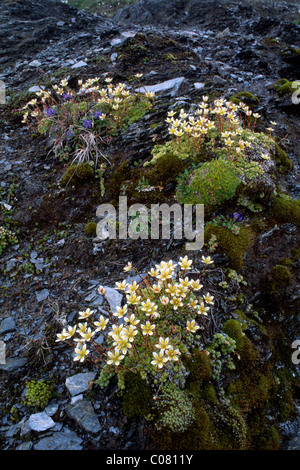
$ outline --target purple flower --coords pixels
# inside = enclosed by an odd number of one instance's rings
[[[67,99],[72,98],[72,95],[71,95],[66,92],[65,92],[62,97],[62,98],[65,102]]]
[[[91,128],[92,126],[92,121],[89,119],[85,119],[82,123],[83,127],[87,129]]]
[[[241,214],[237,212],[234,212],[232,215],[233,219],[237,222],[239,222],[243,220],[244,216]]]
[[[52,108],[48,108],[45,112],[45,113],[47,116],[48,117],[54,116],[54,115],[58,113]]]
[[[103,115],[102,111],[97,110],[94,114],[93,117],[96,119]]]
[[[68,141],[69,141],[73,138],[74,134],[74,131],[72,130],[67,130],[65,133],[67,140]]]

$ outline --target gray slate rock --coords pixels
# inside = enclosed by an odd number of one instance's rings
[[[51,436],[46,437],[40,440],[34,445],[33,449],[36,450],[82,450],[82,439],[74,432],[69,430],[66,427],[63,431],[55,433]]]
[[[80,394],[88,390],[90,381],[94,380],[96,373],[90,372],[86,372],[88,373],[80,373],[73,376],[67,378],[65,383],[68,390],[72,397]]]
[[[115,289],[111,287],[104,286],[106,291],[105,296],[105,298],[109,304],[110,308],[113,313],[116,311],[116,306],[120,307],[122,302],[123,296],[120,292]]]
[[[75,420],[77,424],[87,432],[94,434],[100,432],[101,428],[97,414],[96,414],[92,405],[90,401],[85,399],[76,403],[74,406],[70,405],[66,408],[66,412],[69,417]]]
[[[159,83],[155,85],[144,86],[137,89],[136,92],[143,93],[149,92],[153,93],[157,93],[161,92],[170,91],[172,96],[175,96],[181,84],[184,82],[185,78],[183,77],[178,77],[173,79],[172,79]]]
[[[8,317],[3,320],[2,321],[0,324],[0,334],[5,334],[9,332],[15,331],[16,327],[14,319],[12,317]]]
[[[40,302],[47,299],[49,295],[49,290],[47,289],[43,289],[43,290],[37,293],[36,292],[37,301]]]
[[[27,423],[30,429],[37,432],[42,432],[47,430],[50,429],[55,426],[55,422],[53,421],[51,417],[49,417],[47,413],[43,412],[39,412],[41,413],[36,413],[31,415],[29,418]]]
[[[27,362],[27,358],[17,357],[13,358],[7,358],[5,364],[0,364],[0,370],[8,372],[11,372],[16,370],[24,366]]]

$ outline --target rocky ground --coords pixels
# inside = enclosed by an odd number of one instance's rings
[[[175,241],[109,241],[101,243],[85,235],[84,229],[87,222],[96,220],[96,207],[115,196],[107,192],[100,198],[98,180],[77,188],[70,186],[63,190],[57,185],[66,169],[65,163],[53,158],[47,138],[31,135],[17,111],[41,87],[53,80],[69,77],[69,83],[109,72],[116,82],[132,83],[134,74],[142,73],[141,84],[146,87],[155,86],[155,112],[147,115],[111,142],[105,153],[116,169],[122,161],[128,161],[133,169],[150,156],[154,137],[163,140],[168,129],[164,121],[167,112],[175,106],[190,106],[200,95],[213,93],[228,97],[247,90],[260,99],[256,109],[263,117],[260,130],[264,130],[271,120],[277,122],[276,133],[293,163],[292,171],[279,175],[279,185],[296,200],[300,194],[299,171],[299,105],[292,104],[291,97],[278,97],[273,85],[282,77],[292,81],[299,79],[300,65],[300,27],[291,21],[289,7],[281,6],[278,12],[261,12],[251,6],[199,1],[143,1],[122,10],[112,20],[92,15],[58,2],[19,0],[0,4],[2,50],[0,58],[0,78],[6,85],[7,105],[0,108],[1,141],[0,146],[0,222],[17,230],[18,244],[1,254],[0,336],[6,345],[7,361],[0,366],[1,382],[1,448],[22,450],[155,449],[150,432],[141,418],[128,418],[122,412],[122,403],[116,394],[116,383],[103,390],[92,384],[100,371],[90,364],[79,365],[73,361],[71,351],[53,340],[65,321],[71,322],[82,306],[101,309],[102,297],[96,293],[99,284],[109,287],[107,300],[115,305],[122,300],[113,288],[125,264],[131,260],[142,273],[163,259],[176,259],[184,253],[183,244]],[[289,348],[292,341],[299,338],[299,259],[293,261],[293,283],[288,288],[283,305],[270,296],[267,287],[270,270],[278,258],[289,258],[299,243],[297,228],[292,222],[262,227],[244,262],[243,274],[248,282],[247,295],[255,310],[267,312],[267,327],[273,332],[272,343],[283,346],[279,336],[284,332],[284,347]],[[55,391],[49,405],[37,415],[24,405],[27,380],[53,381]],[[278,425],[282,448],[299,449],[300,414],[296,414]],[[267,360],[272,353],[268,345],[269,337],[256,338]],[[217,253],[214,258],[217,269],[227,264],[227,258]],[[199,253],[193,253],[195,269],[200,268]],[[300,388],[295,385],[294,400],[297,409]],[[162,198],[167,201],[170,196],[170,187],[163,190]],[[295,366],[294,377],[300,372]],[[212,281],[216,274],[212,269]]]

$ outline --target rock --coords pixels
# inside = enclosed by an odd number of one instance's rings
[[[77,395],[71,398],[71,405],[73,405],[77,402],[83,399],[83,394],[79,394],[81,395]]]
[[[51,436],[43,438],[36,443],[33,448],[35,450],[82,450],[82,438],[78,436],[75,432],[72,431],[67,428],[64,428],[63,431],[55,433]]]
[[[296,436],[289,442],[287,446],[287,450],[300,450],[300,436]]]
[[[150,85],[141,87],[135,90],[136,92],[141,93],[145,93],[149,92],[154,93],[158,93],[167,91],[171,91],[171,96],[175,96],[180,86],[181,86],[185,79],[184,77],[176,77],[178,78],[171,79],[155,85]]]
[[[80,373],[73,376],[67,378],[65,383],[68,390],[72,397],[73,396],[78,395],[83,392],[87,391],[89,388],[89,382],[95,379],[96,373],[90,372],[86,372],[88,373]]]
[[[30,450],[33,448],[33,443],[30,441],[26,442],[24,442],[17,446],[15,450],[19,450],[20,451],[25,450],[23,451]]]
[[[110,287],[104,286],[106,291],[105,296],[104,296],[107,301],[109,304],[110,308],[113,313],[116,311],[116,307],[121,307],[121,303],[123,298],[123,295],[115,289]]]
[[[42,65],[40,61],[36,60],[34,60],[32,61],[28,64],[30,67],[40,67]]]
[[[266,232],[260,236],[259,241],[259,243],[263,243],[264,242],[272,236],[277,232],[279,231],[279,228],[276,224],[272,229],[267,232]]]
[[[74,69],[81,68],[87,66],[87,63],[84,61],[82,60],[72,65],[71,68]]]
[[[0,335],[3,334],[7,334],[5,333],[11,332],[16,330],[16,327],[14,319],[11,317],[7,317],[9,318],[5,318],[0,324]]]
[[[38,302],[41,302],[47,299],[49,295],[49,290],[47,289],[43,289],[43,290],[37,293],[36,292],[36,297]]]
[[[78,425],[82,428],[87,432],[94,434],[100,432],[101,428],[97,414],[96,414],[90,401],[85,399],[78,402],[73,406],[71,405],[66,408],[66,412],[68,416],[76,421]]]
[[[110,58],[111,62],[114,62],[112,63],[116,62],[118,55],[117,53],[112,53]]]
[[[31,430],[38,432],[42,432],[47,430],[55,426],[55,422],[52,419],[48,414],[44,412],[39,412],[41,413],[36,413],[31,415],[28,420],[27,424]]]
[[[7,358],[5,364],[0,364],[0,370],[8,372],[11,372],[21,368],[22,367],[26,364],[27,364],[27,358],[17,357],[13,357],[15,358]]]
[[[45,410],[44,410],[47,415],[51,417],[58,411],[59,405],[57,404],[50,404],[46,406]]]
[[[217,34],[216,37],[218,39],[223,39],[229,36],[231,36],[231,32],[228,26],[227,28]]]
[[[203,89],[205,86],[205,84],[200,82],[195,82],[194,84],[194,88],[197,90]]]

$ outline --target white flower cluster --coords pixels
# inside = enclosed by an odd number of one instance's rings
[[[129,357],[129,363],[142,361],[149,362],[160,370],[167,362],[178,361],[181,354],[181,344],[185,335],[196,332],[200,328],[195,319],[198,315],[207,316],[214,299],[209,292],[201,296],[196,295],[203,287],[199,279],[191,280],[184,274],[191,269],[192,261],[186,256],[180,258],[178,264],[171,261],[163,261],[148,272],[148,277],[139,283],[135,281],[128,283],[126,281],[116,282],[116,288],[124,293],[126,300],[125,306],[116,307],[114,313],[108,309],[108,317],[101,315],[96,321],[92,319],[96,313],[88,308],[78,314],[80,320],[85,321],[75,326],[67,326],[57,336],[57,341],[74,340],[76,347],[74,360],[83,362],[88,354],[96,352],[107,365],[118,366],[124,363],[124,358]],[[166,318],[178,311],[186,318],[186,323],[178,337],[178,325],[173,324],[170,329],[163,329]],[[99,343],[95,338],[96,333],[104,334],[107,342],[106,347]],[[210,257],[201,257],[204,265],[203,272],[207,265],[213,263]],[[99,285],[98,292],[105,298],[106,292],[105,287]],[[134,268],[130,262],[123,268],[126,273]],[[176,331],[176,335],[172,335],[172,331]],[[110,321],[111,327],[107,328]],[[91,345],[88,350],[87,344]]]

